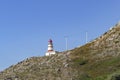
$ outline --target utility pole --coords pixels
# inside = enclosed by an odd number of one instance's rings
[[[65,41],[66,45],[65,43],[66,49],[67,52],[68,48],[68,38],[69,37],[65,36]]]
[[[86,32],[86,43],[88,43],[88,32]]]

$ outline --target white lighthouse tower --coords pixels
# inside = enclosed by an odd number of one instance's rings
[[[48,49],[45,55],[48,56],[53,55],[51,54],[56,54],[56,51],[54,51],[53,46],[53,41],[50,39],[49,38],[48,45]]]

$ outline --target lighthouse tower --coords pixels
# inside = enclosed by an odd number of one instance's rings
[[[49,38],[48,45],[48,49],[45,55],[48,56],[53,55],[51,54],[56,54],[56,53],[53,49],[53,41],[50,39]]]

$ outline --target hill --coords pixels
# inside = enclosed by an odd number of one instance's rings
[[[59,53],[51,56],[37,57],[32,57],[18,63],[18,64],[10,66],[10,67],[0,73],[0,80],[120,80],[120,24],[118,23],[111,29],[107,32],[106,31],[103,35],[96,39],[80,47],[75,48],[75,49]]]

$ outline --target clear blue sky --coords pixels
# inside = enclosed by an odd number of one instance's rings
[[[47,49],[47,43],[49,38],[53,39],[54,43],[54,49],[60,51],[64,51],[65,49],[65,36],[68,36],[68,49],[72,49],[78,46],[85,44],[85,34],[86,30],[88,33],[88,40],[91,41],[105,32],[111,27],[117,23],[120,19],[120,0],[0,0],[0,70],[2,70],[10,66],[11,65],[30,57],[35,56],[43,56],[45,53]]]

